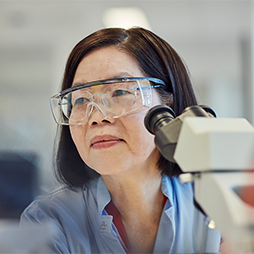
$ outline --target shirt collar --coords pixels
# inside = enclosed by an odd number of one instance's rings
[[[99,177],[98,181],[96,197],[97,196],[98,207],[98,211],[101,216],[103,213],[103,211],[106,205],[110,202],[111,198],[110,194],[103,181],[101,177]]]
[[[172,206],[174,202],[174,197],[173,192],[174,194],[173,187],[172,179],[165,175],[163,175],[161,183],[161,188],[162,192],[168,199],[170,203],[170,206]]]

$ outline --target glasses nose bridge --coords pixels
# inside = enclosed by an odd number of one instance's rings
[[[102,93],[96,92],[98,93],[95,93],[91,95],[92,99],[92,102],[95,102],[97,105],[99,101],[99,104],[103,105],[103,100],[105,100],[105,95],[104,97],[105,93],[101,92]]]
[[[89,117],[92,113],[95,110],[93,109],[97,109],[99,112],[103,117],[103,118],[107,118],[108,117],[98,104],[94,101],[91,101],[87,106],[86,111],[86,115],[85,119],[86,118],[85,122],[87,122]]]

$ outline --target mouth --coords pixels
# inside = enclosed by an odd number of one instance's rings
[[[118,137],[110,135],[101,135],[99,136],[95,136],[95,137],[91,139],[90,144],[91,147],[95,149],[99,149],[108,148],[117,144],[121,142],[124,142],[124,140]]]

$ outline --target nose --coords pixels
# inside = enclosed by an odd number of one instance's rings
[[[105,114],[105,113],[100,107],[97,103],[93,102],[90,102],[87,108],[86,118],[87,120],[86,122],[90,125],[95,125],[104,122],[110,123],[114,121],[114,118],[108,114]]]

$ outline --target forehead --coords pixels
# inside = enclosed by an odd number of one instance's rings
[[[74,77],[72,86],[80,84],[97,80],[101,80],[106,79],[124,77],[140,77],[144,76],[138,63],[138,62],[124,51],[123,51],[111,46],[111,47],[102,48],[94,51],[85,56],[79,64]]]

